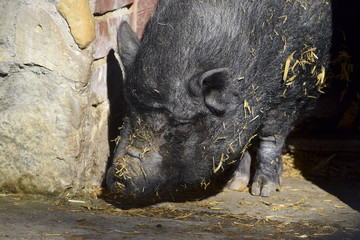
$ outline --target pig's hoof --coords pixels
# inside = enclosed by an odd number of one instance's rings
[[[260,176],[252,183],[251,190],[251,194],[254,195],[259,196],[263,196],[265,197],[270,196],[274,194],[278,188],[279,184],[275,183],[274,182],[269,180],[266,176]]]
[[[259,182],[254,182],[252,185],[251,189],[251,193],[252,195],[263,196],[265,197],[270,196],[274,194],[277,188],[275,184],[269,183],[265,185],[260,186]]]
[[[231,190],[241,191],[245,189],[247,186],[249,182],[249,178],[246,176],[236,176],[227,184],[227,188]]]
[[[274,194],[277,188],[275,184],[271,183],[263,184],[262,186],[257,180],[255,183],[254,181],[251,187],[251,194],[254,195],[259,196],[263,196],[265,197],[270,196]]]

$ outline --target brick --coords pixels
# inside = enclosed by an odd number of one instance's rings
[[[133,0],[96,0],[95,8],[94,12],[95,16],[97,14],[101,14],[118,9],[126,6],[133,3],[135,1]]]
[[[95,27],[96,35],[95,48],[94,59],[98,59],[107,56],[107,55],[111,49],[117,50],[116,35],[117,37],[117,29],[122,21],[127,21],[131,23],[131,12],[127,9],[121,9],[95,18]]]
[[[156,0],[136,0],[134,5],[132,6],[133,14],[133,23],[132,27],[140,38],[141,38],[146,25],[155,10],[158,1]]]

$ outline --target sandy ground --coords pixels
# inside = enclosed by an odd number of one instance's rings
[[[255,197],[246,192],[226,190],[216,195],[203,200],[178,203],[166,202],[146,207],[127,210],[121,209],[106,201],[98,198],[47,198],[43,197],[4,193],[0,194],[0,239],[360,239],[360,182],[353,182],[313,183],[301,177],[285,177],[282,190],[272,197]]]

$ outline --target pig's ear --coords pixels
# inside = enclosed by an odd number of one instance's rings
[[[214,69],[206,72],[201,76],[199,80],[200,80],[199,84],[201,88],[201,93],[203,97],[206,107],[213,113],[217,115],[221,115],[225,113],[227,103],[226,96],[226,91],[228,87],[229,77],[229,70],[226,68],[217,68],[219,69]]]
[[[136,34],[131,28],[129,24],[125,21],[120,24],[120,25],[118,29],[117,36],[118,51],[122,62],[125,67],[127,67],[131,65],[134,61],[135,57],[140,45],[140,42]]]

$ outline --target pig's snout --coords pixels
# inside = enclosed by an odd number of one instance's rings
[[[131,146],[128,147],[124,156],[117,156],[112,167],[108,171],[106,181],[109,189],[113,192],[118,194],[123,197],[135,197],[137,198],[145,196],[155,192],[154,186],[157,186],[161,182],[159,166],[158,162],[162,159],[160,155],[150,149],[139,149]]]
[[[107,179],[107,184],[110,190],[123,196],[128,197],[132,195],[138,195],[138,190],[146,186],[147,180],[147,175],[144,169],[142,169],[141,160],[135,156],[126,155],[124,156],[118,156],[113,166],[108,170]]]

